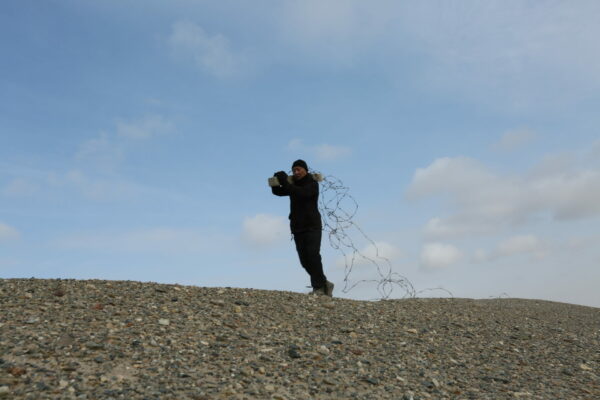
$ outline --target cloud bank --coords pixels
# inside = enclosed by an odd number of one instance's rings
[[[207,73],[219,78],[227,78],[239,75],[243,72],[247,63],[245,57],[240,53],[233,50],[228,38],[222,34],[218,33],[213,35],[208,34],[200,25],[190,21],[179,21],[173,24],[171,33],[168,39],[168,43],[175,54],[193,60],[194,64]]]
[[[117,135],[132,139],[145,139],[169,133],[173,131],[175,127],[173,123],[160,115],[148,115],[136,120],[128,121],[118,120],[116,128]]]
[[[425,236],[431,239],[453,238],[486,233],[498,233],[510,226],[518,226],[538,218],[558,220],[571,220],[600,217],[600,169],[570,164],[557,168],[549,168],[548,165],[534,167],[530,172],[523,175],[504,175],[494,172],[478,161],[470,158],[462,157],[436,159],[430,166],[416,170],[407,192],[408,199],[420,199],[430,197],[440,197],[448,200],[454,210],[452,215],[430,219],[424,229]]]
[[[396,246],[384,241],[376,241],[378,242],[368,244],[358,252],[361,253],[356,255],[353,266],[360,269],[370,267],[372,267],[374,262],[385,267],[387,259],[391,264],[403,256],[403,252]],[[344,257],[339,257],[336,261],[335,265],[339,268],[344,268],[352,263],[352,254],[349,254]]]
[[[462,260],[464,256],[463,252],[456,247],[450,244],[440,243],[427,243],[422,247],[420,258],[420,265],[422,269],[429,271],[437,270],[445,268],[455,264]]]
[[[332,161],[350,156],[353,152],[349,147],[336,145],[322,144],[311,146],[306,145],[301,139],[292,139],[288,144],[287,148],[292,152],[309,155],[313,159],[317,161]]]
[[[20,233],[13,227],[1,222],[0,223],[0,242],[14,239],[18,239],[20,237]]]
[[[564,2],[511,2],[492,0],[484,2],[469,0],[459,2],[433,1],[419,3],[382,1],[372,4],[354,0],[324,2],[311,0],[299,2],[287,2],[277,11],[275,28],[282,41],[282,54],[278,59],[286,56],[295,62],[332,65],[338,68],[355,68],[366,59],[396,82],[409,72],[412,81],[419,81],[424,90],[446,91],[460,97],[519,110],[561,106],[594,96],[600,85],[600,43],[596,38],[600,36],[600,3],[594,1]]]
[[[533,131],[525,129],[520,129],[518,130],[506,132],[499,141],[494,144],[494,148],[504,151],[512,151],[522,147],[534,140],[536,135]]]
[[[3,187],[1,193],[6,196],[13,197],[31,196],[38,192],[39,188],[37,184],[32,182],[30,179],[20,178],[15,178]]]
[[[252,245],[263,246],[267,246],[275,244],[279,242],[284,238],[289,238],[289,229],[287,220],[283,217],[266,214],[258,214],[252,217],[246,217],[243,222],[242,227],[242,236],[245,241]]]
[[[525,235],[518,235],[510,237],[498,243],[495,249],[490,252],[487,252],[481,249],[477,250],[473,258],[473,262],[485,262],[494,261],[498,259],[522,255],[528,255],[531,260],[542,260],[546,255],[547,251],[545,243],[536,236],[531,234]]]

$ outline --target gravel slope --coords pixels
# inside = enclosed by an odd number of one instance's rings
[[[513,299],[474,300],[466,299],[416,299],[370,302],[312,296],[298,293],[225,288],[207,288],[126,281],[11,279],[0,281],[0,398],[15,399],[428,399],[600,399],[600,309],[545,301]]]

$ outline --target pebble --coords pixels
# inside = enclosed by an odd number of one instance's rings
[[[170,325],[170,321],[169,319],[165,319],[161,318],[162,319],[159,319],[158,323],[160,324],[158,325],[166,326]]]
[[[288,354],[291,358],[295,359],[297,359],[301,358],[301,355],[296,347],[292,347],[288,350]]]
[[[588,371],[592,371],[593,369],[593,368],[585,364],[580,364],[579,366],[581,370]]]
[[[95,350],[104,349],[105,346],[103,344],[92,342],[86,342],[85,345],[88,348],[92,350]]]

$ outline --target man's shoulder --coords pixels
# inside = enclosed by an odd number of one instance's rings
[[[301,185],[305,185],[313,183],[317,183],[317,182],[311,174],[308,174],[303,177],[303,178],[296,182],[299,183]]]

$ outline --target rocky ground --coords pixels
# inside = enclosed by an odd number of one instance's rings
[[[511,299],[476,300],[462,299],[413,299],[370,302],[321,297],[298,293],[226,288],[207,288],[124,281],[11,279],[0,281],[0,399],[450,399],[600,399],[600,309],[544,301]]]

